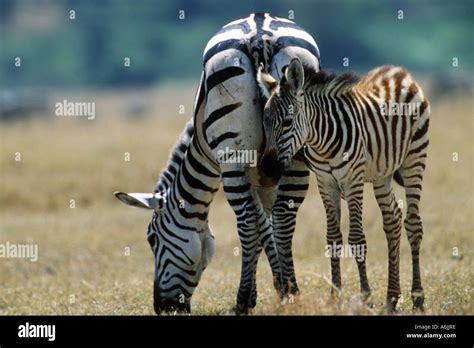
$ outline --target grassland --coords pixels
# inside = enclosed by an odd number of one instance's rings
[[[166,163],[170,149],[191,113],[193,89],[179,87],[179,92],[166,90],[116,94],[87,94],[85,100],[96,100],[96,119],[92,121],[47,115],[28,121],[1,124],[0,172],[0,243],[38,243],[40,257],[36,263],[25,259],[0,259],[0,314],[153,314],[152,303],[153,257],[145,238],[145,230],[151,213],[125,207],[112,196],[113,191],[147,191],[152,189],[160,171]],[[431,141],[421,209],[425,230],[421,256],[422,274],[425,289],[427,314],[474,314],[472,295],[474,282],[473,253],[473,111],[472,94],[432,100]],[[284,306],[279,305],[272,284],[268,263],[263,257],[259,265],[258,280],[259,299],[254,314],[378,314],[384,303],[387,279],[387,248],[379,211],[370,186],[365,187],[364,222],[368,244],[368,273],[373,293],[374,308],[369,310],[359,304],[358,275],[354,259],[343,259],[342,264],[344,290],[339,303],[333,303],[330,298],[329,261],[324,255],[325,235],[324,212],[313,177],[308,195],[299,213],[294,242],[296,270],[302,293],[295,303]],[[210,221],[216,236],[217,248],[215,258],[204,274],[192,302],[193,314],[229,314],[235,300],[240,270],[240,258],[234,255],[234,248],[239,246],[233,213],[220,191],[212,205]],[[410,315],[411,262],[408,243],[404,234],[401,250],[401,283],[404,298],[399,305],[400,313]],[[130,116],[127,106],[149,100],[139,115]],[[343,235],[347,238],[347,211],[343,210]],[[185,104],[185,116],[178,113],[179,104]],[[404,198],[400,187],[396,188],[397,198]],[[124,161],[124,152],[130,152],[130,161]],[[453,161],[453,152],[458,152],[459,161]],[[15,161],[16,152],[21,153],[21,161]],[[70,208],[70,199],[75,199],[75,208]],[[81,99],[75,94],[68,97],[72,100]]]

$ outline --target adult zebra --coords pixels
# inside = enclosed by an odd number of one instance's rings
[[[204,69],[194,103],[193,132],[190,124],[173,154],[167,170],[163,172],[155,192],[148,194],[128,194],[119,192],[115,194],[125,204],[155,209],[148,231],[148,239],[155,254],[154,307],[157,314],[164,310],[177,310],[190,311],[190,299],[205,267],[212,256],[214,243],[208,220],[210,204],[221,182],[227,199],[237,217],[237,226],[242,248],[242,269],[236,309],[236,313],[247,313],[256,305],[256,265],[263,246],[271,265],[275,285],[282,295],[298,292],[291,251],[291,243],[295,225],[296,213],[306,194],[309,172],[301,160],[295,159],[278,182],[262,174],[260,169],[248,162],[223,157],[222,154],[254,151],[259,157],[265,146],[263,134],[262,117],[264,103],[256,82],[256,69],[261,64],[278,80],[292,57],[298,57],[315,70],[319,70],[319,50],[313,38],[293,22],[264,13],[257,13],[225,25],[208,43],[203,54]],[[274,232],[268,217],[272,213]]]
[[[262,88],[271,96],[265,107],[264,124],[268,145],[264,155],[268,162],[276,161],[283,167],[303,145],[309,167],[317,174],[318,186],[327,214],[327,241],[329,246],[338,250],[342,244],[342,235],[340,229],[340,196],[346,197],[349,209],[349,243],[357,253],[356,258],[364,300],[370,296],[370,289],[366,274],[365,258],[367,250],[362,224],[363,181],[373,183],[375,195],[383,217],[383,223],[389,250],[389,275],[387,297],[387,310],[394,311],[400,294],[399,267],[399,252],[402,214],[397,204],[391,184],[392,177],[406,188],[407,214],[404,222],[411,248],[413,269],[412,297],[414,308],[423,308],[424,297],[420,274],[419,251],[423,230],[419,210],[423,175],[427,154],[429,118],[429,105],[420,87],[406,70],[396,67],[386,66],[372,70],[361,80],[351,75],[333,75],[303,67],[302,63],[296,58],[291,61],[284,78],[278,82],[263,72],[258,72],[258,79]],[[335,287],[341,288],[339,255],[336,251],[331,256],[332,281]]]

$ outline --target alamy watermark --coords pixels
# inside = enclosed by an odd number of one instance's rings
[[[325,245],[325,256],[329,258],[354,258],[358,261],[361,262],[365,260],[366,252],[366,245],[356,245],[338,244],[334,243]]]
[[[250,167],[257,167],[257,156],[258,154],[256,150],[238,149],[239,150],[232,149],[226,146],[225,149],[217,151],[217,161],[220,163],[238,163],[249,164]]]
[[[5,243],[0,243],[0,258],[29,258],[31,262],[36,262],[38,259],[38,244],[13,244],[8,241]]]
[[[95,119],[95,102],[72,102],[65,99],[61,102],[57,102],[55,105],[55,112],[56,116],[86,117],[89,121]]]
[[[55,332],[56,332],[55,328],[56,328],[54,324],[44,324],[46,325],[31,324],[27,321],[25,324],[19,325],[18,330],[18,338],[45,338],[49,341],[55,341],[55,336],[56,338]]]
[[[406,103],[402,102],[390,102],[388,103],[380,103],[380,108],[382,116],[402,116],[418,118],[420,115],[421,103],[417,102]]]

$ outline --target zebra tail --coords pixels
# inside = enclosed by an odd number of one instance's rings
[[[403,187],[404,187],[404,185],[402,177],[399,172],[398,170],[394,172],[393,178],[396,183]]]

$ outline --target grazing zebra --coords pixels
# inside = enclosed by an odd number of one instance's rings
[[[362,224],[363,182],[372,182],[376,199],[383,216],[383,224],[389,251],[389,274],[387,298],[387,310],[394,311],[400,294],[399,273],[399,253],[402,214],[397,204],[391,183],[392,177],[406,189],[407,213],[404,222],[411,248],[413,269],[412,298],[414,307],[423,309],[424,295],[420,277],[419,252],[423,231],[419,210],[423,175],[427,154],[429,118],[429,105],[420,87],[406,70],[398,67],[384,66],[373,70],[360,80],[352,75],[333,75],[306,67],[295,57],[291,62],[279,83],[261,70],[258,74],[258,80],[263,90],[271,96],[265,107],[264,126],[268,142],[264,157],[267,163],[275,162],[280,166],[285,166],[298,150],[303,147],[308,165],[317,175],[318,186],[327,214],[327,242],[330,247],[342,247],[342,235],[340,229],[340,197],[344,197],[348,203],[350,224],[348,241],[352,249],[360,254],[356,259],[360,277],[360,285],[365,301],[370,295],[370,289],[366,274],[365,258],[367,249]],[[331,256],[332,282],[337,289],[341,287],[339,255],[334,252]]]
[[[208,42],[203,55],[204,68],[195,100],[193,122],[187,129],[175,149],[166,171],[162,173],[155,193],[129,194],[117,192],[116,196],[126,204],[155,209],[148,231],[148,239],[155,254],[154,306],[157,313],[171,310],[190,311],[190,299],[211,256],[214,244],[208,221],[209,208],[221,182],[228,202],[234,211],[242,249],[242,268],[236,308],[238,315],[247,313],[256,305],[256,265],[263,247],[270,261],[275,285],[281,296],[299,293],[294,273],[291,246],[297,211],[307,192],[309,173],[304,161],[295,158],[279,181],[264,175],[257,165],[241,158],[240,154],[255,154],[254,159],[263,154],[265,143],[262,123],[264,99],[260,94],[256,79],[257,68],[261,63],[277,80],[293,57],[298,57],[314,70],[319,70],[319,51],[313,38],[291,21],[266,14],[251,14],[250,16],[227,24]]]

